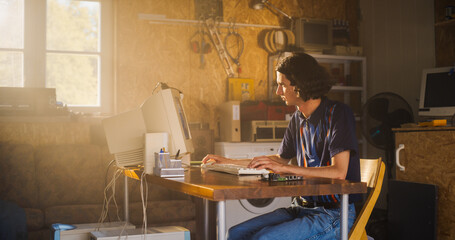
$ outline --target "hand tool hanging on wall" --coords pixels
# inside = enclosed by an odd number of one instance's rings
[[[210,53],[212,48],[211,47],[210,40],[205,38],[207,37],[210,38],[210,35],[205,31],[203,26],[203,24],[202,20],[199,28],[195,33],[190,39],[190,47],[193,52],[201,54],[200,55],[200,67],[202,70],[205,66],[205,64],[204,55]]]
[[[224,41],[224,45],[226,49],[227,54],[237,66],[237,72],[239,76],[241,72],[240,62],[239,61],[244,49],[244,41],[241,35],[236,31],[235,26],[235,21],[232,21],[229,25],[228,30],[228,34],[225,36]]]
[[[217,50],[219,57],[228,77],[234,77],[234,74],[235,75],[225,49],[221,41],[221,39],[215,25],[215,21],[213,18],[209,18],[205,20],[205,25],[208,30],[210,34],[210,37],[213,43]]]

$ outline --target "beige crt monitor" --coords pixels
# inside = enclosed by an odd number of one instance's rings
[[[140,108],[125,112],[119,114],[102,120],[102,123],[110,153],[114,155],[116,165],[120,167],[141,165],[144,160],[144,134],[146,131],[146,127],[143,118],[143,114]]]
[[[159,152],[162,147],[173,157],[179,150],[183,163],[189,164],[189,155],[194,151],[189,128],[180,98],[180,92],[174,89],[162,89],[146,100],[139,108],[129,111],[107,118],[102,121],[110,154],[114,154],[116,165],[121,167],[143,165],[146,167],[146,173],[150,173],[154,162],[154,153]]]
[[[175,155],[178,151],[182,155],[194,152],[191,136],[185,113],[183,108],[179,91],[172,88],[165,89],[162,89],[150,97],[143,103],[141,107],[147,132],[149,133],[162,132],[167,132],[169,135],[169,149],[167,149],[171,156]]]

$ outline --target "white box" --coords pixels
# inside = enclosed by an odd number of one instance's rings
[[[166,178],[183,177],[184,177],[184,168],[159,168],[155,167],[154,170],[154,175],[155,175]]]
[[[167,133],[146,133],[145,136],[145,153],[144,166],[144,170],[147,174],[151,174],[153,173],[153,169],[155,166],[155,156],[154,154],[158,152],[163,148],[165,148],[165,150],[168,150],[169,142],[169,134]]]
[[[231,142],[240,142],[241,138],[240,114],[240,101],[230,101],[224,103],[220,105],[218,109],[220,113],[220,127],[219,131],[220,137],[222,141]]]
[[[362,56],[363,54],[363,47],[357,46],[343,46],[337,45],[336,47],[335,45],[331,51],[329,51],[330,54],[348,56]]]
[[[238,159],[251,158],[258,156],[265,155],[273,155],[278,153],[278,150],[281,144],[280,142],[240,142],[236,143],[230,142],[215,142],[215,154],[224,156],[230,158]]]
[[[62,231],[60,233],[60,239],[63,240],[89,240],[90,238],[90,232],[96,231],[99,230],[103,230],[127,229],[133,229],[137,228],[133,225],[129,223],[125,222],[109,222],[105,223],[98,223],[76,224],[71,224],[76,227],[75,229]]]
[[[143,229],[129,229],[122,232],[120,230],[104,231],[99,231],[91,232],[90,240],[143,240],[143,239],[150,240],[190,240],[190,232],[188,229],[178,226],[165,226],[161,227],[154,227],[148,228],[145,235],[145,239]]]
[[[281,142],[284,136],[284,134],[290,122],[286,120],[255,120],[253,121],[248,121],[242,122],[241,132],[242,134],[242,141],[245,142]]]

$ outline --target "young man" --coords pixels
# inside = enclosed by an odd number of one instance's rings
[[[355,133],[355,120],[351,109],[345,104],[327,99],[325,96],[333,84],[324,68],[318,64],[316,60],[308,54],[297,53],[283,59],[277,66],[277,82],[278,86],[276,92],[287,105],[295,105],[298,110],[294,113],[286,131],[277,155],[256,157],[252,159],[235,160],[215,155],[208,155],[203,159],[204,163],[210,160],[220,163],[233,163],[261,169],[265,168],[279,174],[296,175],[311,177],[324,177],[360,181],[360,169],[357,140]],[[292,207],[279,209],[272,212],[249,220],[229,229],[229,239],[336,239],[340,236],[340,206],[341,196],[332,195],[330,196],[303,196],[294,198]],[[352,202],[358,199],[358,195],[350,195],[349,208],[349,229],[355,220],[355,210]],[[292,158],[296,158],[298,166],[288,164]]]

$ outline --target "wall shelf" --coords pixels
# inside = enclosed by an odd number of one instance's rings
[[[332,89],[334,91],[363,91],[365,90],[364,87],[358,86],[333,86]]]
[[[198,20],[176,19],[172,19],[168,18],[167,19],[165,15],[145,14],[138,14],[138,18],[142,20],[147,20],[152,24],[161,24],[184,25],[198,25],[204,22],[205,21]],[[268,28],[281,29],[285,27],[273,25],[249,24],[233,22],[218,22],[219,26],[222,27],[226,28],[231,27],[245,27],[264,28]]]
[[[435,22],[435,27],[451,26],[455,26],[455,19],[451,19],[449,20],[443,21],[436,23]]]

